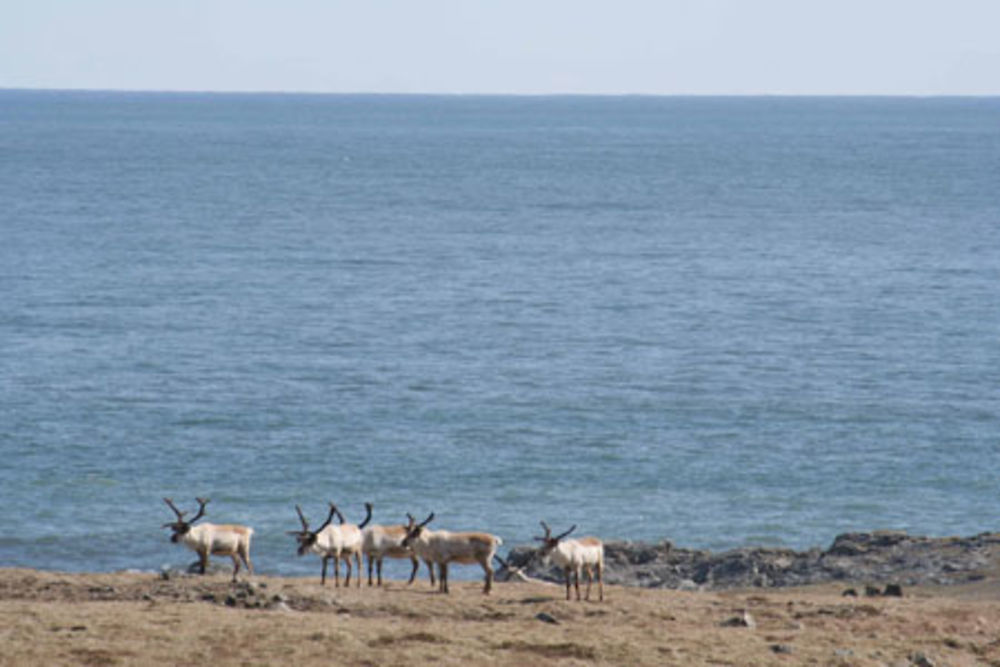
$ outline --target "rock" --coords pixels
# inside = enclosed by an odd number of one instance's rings
[[[545,612],[539,612],[535,617],[536,619],[546,623],[555,624],[559,624],[558,620],[549,614]]]
[[[111,586],[93,586],[88,589],[91,599],[113,599],[116,594],[115,588]]]
[[[877,531],[869,533],[850,533],[838,535],[827,552],[829,554],[851,556],[866,553],[872,550],[883,550],[897,545],[910,539],[905,531]]]
[[[948,584],[969,582],[984,577],[981,570],[1000,559],[1000,534],[986,533],[968,538],[931,538],[910,536],[900,531],[877,531],[870,533],[849,533],[838,535],[828,550],[817,548],[802,551],[780,548],[746,547],[717,553],[679,547],[667,541],[653,543],[610,541],[606,543],[606,582],[619,585],[686,590],[720,590],[733,588],[794,586],[839,581],[852,582],[867,581],[872,588],[870,595],[895,596],[896,586],[928,583]],[[541,563],[533,546],[515,546],[506,559],[511,568],[527,577],[562,584],[564,574],[555,567]],[[501,581],[514,573],[500,567],[496,578]]]
[[[794,650],[792,646],[785,644],[771,644],[770,647],[771,651],[776,654],[791,654]]]
[[[242,581],[232,585],[238,596],[243,597],[253,596],[257,594],[258,590],[257,585],[252,582],[246,581]]]
[[[756,628],[756,624],[755,620],[750,613],[744,610],[739,615],[726,620],[719,624],[723,627],[744,627],[752,629]]]
[[[903,597],[902,587],[898,584],[887,584],[882,595],[890,597]]]
[[[923,653],[921,652],[915,652],[909,656],[910,663],[915,667],[935,667],[936,663]]]

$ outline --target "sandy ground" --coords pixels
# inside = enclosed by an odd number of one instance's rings
[[[411,587],[391,581],[383,589],[321,587],[317,578],[256,577],[232,586],[225,575],[173,577],[167,581],[156,574],[71,574],[0,568],[0,665],[210,664],[215,665],[331,664],[344,665],[474,664],[769,665],[1000,665],[1000,580],[990,579],[969,587],[905,589],[903,597],[865,597],[842,596],[849,584],[793,589],[711,593],[607,587],[605,602],[566,602],[562,587],[544,584],[498,583],[490,597],[482,595],[479,583],[454,582],[450,596],[433,593],[425,578]]]

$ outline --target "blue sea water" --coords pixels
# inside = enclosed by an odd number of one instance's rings
[[[330,499],[357,521],[365,501],[375,502],[375,521],[390,523],[435,511],[441,528],[491,530],[511,545],[531,542],[540,520],[595,535],[722,549],[746,545],[826,546],[841,531],[893,528],[936,536],[997,529],[1000,391],[1000,99],[307,96],[0,91],[0,505],[0,565],[70,570],[152,569],[194,560],[159,527],[173,518],[162,496],[193,508],[195,495],[210,496],[207,519],[255,526],[254,559],[262,573],[314,574],[318,564],[294,556],[295,503],[319,522]]]

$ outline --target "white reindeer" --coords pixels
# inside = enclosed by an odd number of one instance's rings
[[[552,537],[550,528],[545,522],[540,521],[546,536],[534,538],[543,543],[538,552],[543,561],[549,559],[564,571],[566,582],[566,599],[570,600],[570,586],[571,572],[575,575],[576,600],[580,601],[580,570],[586,569],[588,579],[587,584],[586,599],[589,600],[594,571],[596,568],[600,601],[604,600],[603,589],[604,549],[601,539],[593,537],[585,537],[567,540],[562,540],[576,529],[576,524],[560,535]]]
[[[322,560],[321,585],[325,585],[326,572],[329,559],[334,558],[335,586],[340,587],[340,562],[342,557],[346,564],[346,573],[345,586],[349,586],[352,573],[351,557],[353,556],[357,565],[357,579],[359,588],[361,583],[361,559],[362,536],[361,529],[358,525],[345,523],[343,517],[335,505],[331,502],[328,516],[323,524],[315,531],[310,531],[308,523],[300,507],[296,504],[296,510],[302,525],[302,531],[288,531],[288,533],[295,536],[299,545],[297,555],[301,556],[310,551],[319,555]],[[342,525],[331,525],[334,516],[339,516]],[[362,525],[370,519],[370,514]]]
[[[485,572],[484,594],[490,594],[494,573],[491,561],[502,541],[499,537],[483,532],[457,532],[425,530],[425,526],[435,517],[433,512],[422,523],[417,524],[412,516],[408,515],[409,520],[406,536],[402,542],[402,546],[412,548],[417,556],[429,564],[436,563],[439,569],[439,590],[444,593],[448,593],[448,565],[453,562],[462,564],[479,563]]]
[[[367,557],[368,585],[373,586],[373,564],[377,569],[377,585],[382,586],[382,570],[384,557],[412,560],[412,570],[407,585],[412,584],[416,576],[419,566],[419,561],[411,549],[402,546],[402,542],[406,535],[407,525],[382,525],[374,524],[364,528],[362,532],[363,537],[362,552]],[[372,510],[372,503],[365,503],[366,510],[370,517]],[[433,585],[433,570],[431,569],[432,581]]]
[[[207,567],[209,555],[229,555],[234,563],[233,581],[236,581],[241,558],[251,576],[253,571],[249,553],[251,536],[254,532],[252,528],[240,525],[203,523],[197,526],[192,525],[205,514],[205,507],[210,499],[196,498],[200,506],[197,515],[189,521],[184,520],[185,512],[180,511],[169,498],[163,498],[165,502],[177,516],[177,521],[162,526],[172,528],[171,542],[183,544],[199,554],[200,574],[204,575]]]

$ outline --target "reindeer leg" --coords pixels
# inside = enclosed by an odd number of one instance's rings
[[[433,565],[430,561],[425,561],[429,573],[430,581],[432,588],[436,583],[435,579],[435,575]]]
[[[199,558],[199,570],[201,575],[205,575],[208,563],[209,555],[207,550],[198,552]]]
[[[250,576],[254,575],[253,574],[253,569],[252,564],[249,553],[249,549],[244,547],[240,547],[239,554],[243,561],[247,569]]]
[[[359,552],[355,552],[355,560],[357,572],[357,587],[361,587],[362,574],[361,565],[361,556]]]
[[[603,564],[598,562],[597,569],[597,576],[599,588],[599,600],[602,601],[604,600],[603,585]]]
[[[229,554],[232,560],[234,565],[234,569],[232,577],[232,581],[234,584],[237,580],[237,575],[240,568],[240,562],[238,556],[235,554]]]
[[[580,577],[580,568],[574,568],[574,582],[576,594],[576,600],[579,601],[581,600],[579,581]]]
[[[567,566],[564,570],[566,586],[566,599],[568,602],[571,598],[571,568]]]
[[[446,594],[449,593],[447,580],[448,574],[448,564],[445,562],[439,565],[440,591]]]
[[[326,578],[328,561],[329,557],[327,556],[323,556],[322,559],[321,585],[325,585],[325,580]]]
[[[374,558],[372,554],[368,554],[367,557],[368,587],[373,586],[373,576]]]
[[[419,561],[415,558],[411,558],[412,567],[411,574],[407,583],[407,585],[411,585],[414,581],[418,571],[419,567]]]
[[[345,558],[346,576],[345,582],[345,586],[349,588],[352,574],[352,568],[351,555],[352,554],[348,553]]]
[[[593,581],[593,571],[591,566],[587,564],[586,568],[587,580],[587,587],[585,597],[585,599],[589,601],[590,597],[592,581]]]
[[[334,562],[335,587],[340,587],[340,557],[338,553],[333,556]]]
[[[494,575],[494,571],[490,563],[489,559],[486,560],[481,562],[485,572],[486,572],[485,585],[483,593],[487,595],[491,592]]]

